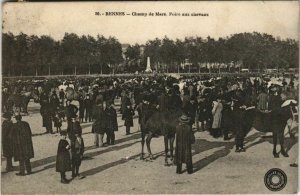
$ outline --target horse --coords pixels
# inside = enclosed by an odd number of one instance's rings
[[[32,99],[36,100],[38,97],[34,92],[30,92],[30,91],[28,92],[24,92],[16,94],[10,94],[6,102],[7,111],[14,112],[22,112],[26,114],[28,114],[28,112],[27,108],[30,101],[30,99]]]
[[[287,125],[287,121],[293,117],[292,113],[292,109],[294,109],[296,105],[295,106],[295,101],[288,100],[283,103],[279,109],[273,111],[267,112],[261,112],[260,110],[256,110],[255,108],[254,117],[249,115],[244,118],[250,118],[253,120],[252,123],[252,127],[248,126],[249,127],[245,128],[244,127],[245,135],[253,128],[261,132],[272,132],[273,142],[273,155],[275,158],[279,158],[279,153],[277,153],[277,149],[276,148],[277,144],[277,140],[279,139],[280,149],[280,153],[285,157],[290,157],[284,148],[284,132],[285,128]]]
[[[181,112],[174,110],[170,111],[160,112],[159,110],[155,110],[146,123],[145,128],[149,130],[147,136],[146,140],[146,144],[150,159],[152,160],[153,159],[153,155],[151,151],[151,140],[153,137],[164,136],[165,156],[165,166],[168,166],[168,158],[169,146],[170,148],[170,159],[174,164],[174,153],[173,155],[174,147],[174,143],[176,131],[176,127],[178,123],[178,118],[180,117],[181,113]],[[144,149],[144,145],[143,141],[145,138],[146,134],[142,133],[142,144],[141,159],[143,159]]]

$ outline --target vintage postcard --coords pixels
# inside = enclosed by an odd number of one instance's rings
[[[273,193],[294,194],[298,192],[298,127],[299,71],[299,1],[254,1],[120,2],[7,2],[2,4],[1,113],[2,118],[1,171],[1,194],[8,194],[269,194]]]

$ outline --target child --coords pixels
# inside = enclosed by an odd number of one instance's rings
[[[124,112],[122,118],[125,122],[124,124],[126,128],[126,135],[129,135],[130,133],[130,127],[133,127],[133,120],[134,112],[132,108],[130,103],[128,102],[126,105],[126,109],[125,107]]]
[[[56,126],[57,131],[58,132],[56,133],[61,132],[62,120],[59,116],[57,112],[54,118],[53,119],[55,128]]]
[[[75,132],[75,136],[76,138],[73,146],[72,157],[72,176],[73,178],[76,177],[79,179],[82,179],[83,177],[79,175],[79,168],[81,164],[82,159],[84,151],[84,142],[80,132]]]
[[[65,172],[70,171],[71,171],[71,161],[70,154],[68,150],[70,149],[70,146],[67,140],[66,139],[67,132],[65,131],[61,131],[61,140],[59,141],[57,153],[56,164],[56,171],[61,173],[61,183],[66,184],[70,183],[69,182],[66,178]]]

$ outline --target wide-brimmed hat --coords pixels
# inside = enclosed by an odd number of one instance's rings
[[[180,122],[187,123],[191,120],[190,119],[186,114],[182,114],[182,115],[179,119]]]

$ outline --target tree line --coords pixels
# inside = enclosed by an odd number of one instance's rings
[[[39,37],[34,35],[30,36],[22,33],[16,36],[11,33],[3,33],[2,40],[3,41],[2,74],[6,76],[45,75],[61,75],[84,74],[90,74],[113,73],[119,64],[123,61],[121,43],[114,37],[105,38],[104,36],[99,35],[95,38],[89,35],[80,37],[73,33],[66,33],[61,41],[55,41],[52,37],[44,35]]]
[[[252,33],[239,33],[226,37],[215,39],[211,37],[204,38],[198,37],[187,37],[183,39],[172,40],[166,36],[161,39],[157,38],[153,40],[149,40],[143,45],[137,44],[129,45],[123,52],[121,43],[114,37],[105,37],[98,34],[96,38],[89,35],[79,36],[73,33],[65,33],[63,39],[58,41],[49,36],[44,35],[39,37],[34,35],[30,36],[23,33],[16,35],[9,33],[2,33],[3,48],[2,53],[2,74],[5,76],[38,75],[85,74],[106,74],[141,71],[146,69],[147,57],[150,57],[152,69],[162,72],[178,72],[186,71],[187,67],[192,71],[221,68],[227,70],[234,68],[238,65],[244,68],[262,70],[268,68],[277,69],[298,68],[299,50],[298,41],[291,39],[284,39],[276,38],[268,34],[254,32]]]

